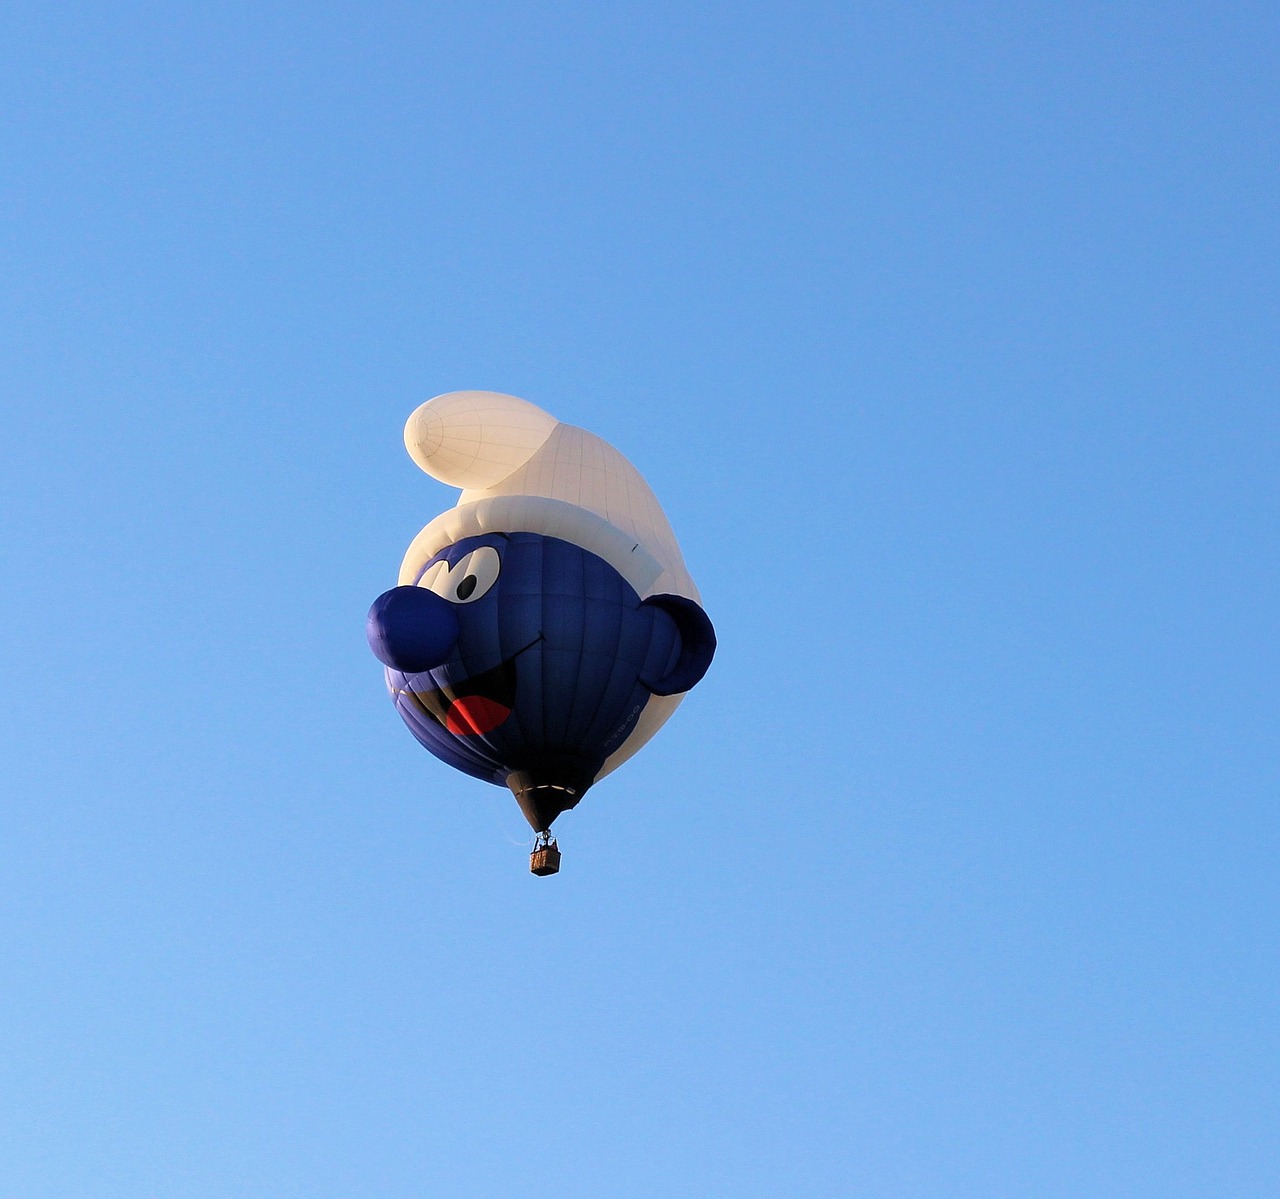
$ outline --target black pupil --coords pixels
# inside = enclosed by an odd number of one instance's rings
[[[465,600],[471,596],[477,585],[477,579],[475,575],[468,574],[461,580],[456,589],[456,595],[458,599]]]

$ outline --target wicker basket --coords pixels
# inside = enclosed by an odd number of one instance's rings
[[[547,845],[539,846],[532,851],[530,858],[530,869],[533,874],[539,876],[553,875],[558,872],[560,867],[561,853],[556,844],[552,843]]]

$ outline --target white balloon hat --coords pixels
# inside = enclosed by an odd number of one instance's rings
[[[532,403],[518,397],[487,391],[456,391],[430,399],[414,411],[405,426],[404,439],[410,456],[428,475],[462,490],[456,507],[431,521],[413,541],[403,561],[399,583],[413,584],[425,564],[441,550],[464,537],[490,532],[526,531],[559,537],[594,552],[616,568],[641,596],[665,593],[700,600],[667,518],[643,477],[619,451],[588,431],[560,422]]]
[[[437,396],[418,407],[406,423],[404,437],[408,452],[418,466],[438,481],[463,489],[456,506],[432,520],[412,541],[400,569],[399,584],[415,585],[424,566],[442,550],[463,538],[488,533],[531,532],[561,538],[597,554],[617,569],[642,597],[671,593],[701,602],[669,523],[650,487],[632,464],[611,445],[586,430],[562,423],[530,402],[511,395],[485,391],[456,391]],[[633,731],[595,777],[602,778],[640,749],[672,714],[684,695],[651,696]]]

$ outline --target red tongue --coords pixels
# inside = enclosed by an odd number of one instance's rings
[[[450,707],[446,716],[446,729],[457,735],[476,735],[488,732],[502,724],[511,713],[511,709],[495,701],[482,696],[469,696],[455,701]]]

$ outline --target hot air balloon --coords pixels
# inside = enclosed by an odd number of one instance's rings
[[[536,837],[530,866],[535,874],[555,874],[561,860],[551,823],[651,739],[710,665],[717,641],[666,517],[642,476],[615,448],[589,432],[560,422],[527,400],[492,392],[460,390],[428,400],[409,417],[404,440],[412,459],[432,477],[463,490],[456,505],[427,524],[407,548],[397,585],[375,600],[366,622],[370,647],[384,665],[387,688],[404,722],[423,747],[458,771],[511,790]]]

